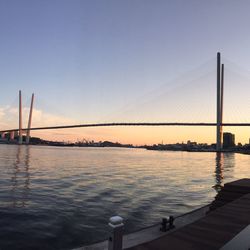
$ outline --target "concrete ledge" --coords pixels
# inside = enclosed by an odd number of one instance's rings
[[[175,228],[169,231],[165,232],[161,232],[160,229],[161,226],[160,223],[156,225],[146,228],[136,232],[125,235],[124,234],[123,241],[123,249],[129,248],[146,242],[151,241],[168,234],[173,232],[205,216],[207,212],[209,209],[209,205],[200,208],[192,211],[183,215],[176,217],[175,221],[174,222]],[[108,248],[108,240],[91,245],[85,246],[79,248],[73,249],[76,250],[107,250]]]
[[[225,184],[221,191],[217,195],[211,205],[206,206],[183,215],[176,218],[174,222],[175,228],[166,232],[160,232],[160,223],[155,225],[130,234],[124,235],[123,240],[123,249],[131,249],[135,250],[148,249],[165,249],[165,246],[173,246],[177,247],[169,249],[200,249],[217,249],[231,237],[238,233],[243,227],[250,223],[250,193],[250,179],[245,178]],[[74,250],[108,250],[108,241],[101,242],[91,245],[78,248]],[[208,213],[210,207],[210,212]]]

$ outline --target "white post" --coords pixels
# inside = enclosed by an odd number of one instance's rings
[[[28,123],[28,127],[26,137],[26,144],[29,144],[30,136],[30,130],[32,118],[33,107],[34,97],[34,93],[32,94],[31,103],[29,117]]]
[[[19,144],[22,144],[22,103],[21,90],[19,90]]]
[[[108,250],[122,250],[122,242],[124,226],[123,222],[123,218],[119,216],[114,216],[110,218],[109,225],[111,229],[111,236],[109,237],[108,246]]]

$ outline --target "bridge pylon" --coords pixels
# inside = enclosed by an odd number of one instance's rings
[[[33,106],[34,98],[34,94],[33,92],[31,99],[31,101],[30,110],[28,123],[26,137],[26,144],[29,144],[30,136],[30,131],[32,118]]]
[[[221,65],[221,56],[219,52],[217,54],[217,113],[216,132],[216,151],[220,152],[222,149],[222,137],[223,129],[222,125],[223,113],[223,108],[224,82],[224,64]]]
[[[22,144],[22,99],[21,90],[19,90],[19,139],[18,143],[21,144]]]

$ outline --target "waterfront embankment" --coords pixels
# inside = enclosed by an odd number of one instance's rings
[[[232,249],[249,249],[250,245],[250,241],[248,236],[245,231],[250,230],[246,227],[250,224],[250,179],[241,179],[236,181],[225,184],[225,185],[215,198],[215,200],[208,206],[206,206],[182,216],[176,218],[174,224],[174,228],[166,232],[160,232],[160,224],[140,231],[136,233],[124,236],[123,243],[123,249],[130,250],[163,250],[167,249],[174,250],[198,250],[202,249],[207,250],[223,249],[227,250]],[[76,250],[104,250],[108,249],[108,240],[97,244],[85,247],[79,248]]]

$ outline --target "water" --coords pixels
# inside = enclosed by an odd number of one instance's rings
[[[212,201],[221,184],[235,179],[249,177],[249,156],[230,153],[219,156],[214,153],[198,153],[158,151],[149,151],[142,149],[101,148],[76,148],[33,146],[0,145],[0,249],[69,249],[102,240],[107,238],[108,222],[109,217],[118,214],[125,218],[126,232],[131,232],[158,222],[165,216],[185,213]]]

